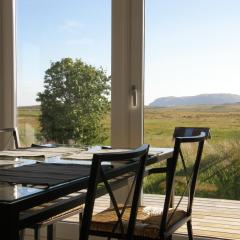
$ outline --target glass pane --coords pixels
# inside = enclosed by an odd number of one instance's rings
[[[110,144],[110,116],[109,102],[111,58],[111,2],[107,0],[100,1],[96,0],[84,1],[66,0],[38,0],[34,1],[24,0],[17,0],[17,84],[18,124],[20,135],[21,146],[28,146],[34,143],[74,143],[86,145],[91,144]]]
[[[240,33],[239,29],[240,21],[239,11],[240,7],[240,2],[233,0],[211,0],[195,1],[189,0],[177,1],[179,0],[167,1],[152,0],[146,2],[146,64],[145,101],[146,105],[144,119],[145,142],[157,147],[173,147],[172,135],[174,128],[178,126],[199,127],[210,127],[212,138],[206,142],[196,194],[198,196],[219,198],[240,199],[239,183],[240,169],[239,153],[240,131],[240,87],[239,83],[240,69],[239,57],[240,53]],[[151,179],[151,185],[156,187],[148,191],[159,192],[158,186],[161,179]]]

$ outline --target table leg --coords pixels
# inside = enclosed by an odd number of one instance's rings
[[[47,240],[55,240],[56,238],[56,224],[54,223],[47,226]]]
[[[18,221],[19,213],[15,211],[9,206],[0,206],[0,211],[1,215],[0,220],[0,230],[1,236],[4,236],[4,240],[18,240],[20,239],[18,225]]]

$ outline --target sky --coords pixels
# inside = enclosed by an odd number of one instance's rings
[[[240,5],[240,0],[145,0],[145,106],[158,97],[175,96],[189,96],[206,93],[227,93],[240,94]],[[50,67],[50,63],[65,57],[80,58],[87,63],[98,67],[102,66],[109,76],[111,73],[111,0],[17,0],[17,66],[18,106],[36,104],[36,93],[43,90],[44,72]]]

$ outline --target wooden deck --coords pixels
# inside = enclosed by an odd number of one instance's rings
[[[240,240],[240,201],[233,201],[217,199],[195,198],[193,208],[193,230],[195,236],[200,236],[217,238],[224,239]],[[154,205],[158,206],[163,202],[163,197],[158,195],[154,195],[144,194],[144,200],[145,204]],[[180,233],[186,234],[187,231],[185,227],[183,227],[177,232]],[[186,206],[186,201],[184,205]]]
[[[195,236],[200,236],[217,239],[223,239],[240,240],[240,201],[234,201],[217,199],[195,198],[193,210],[193,228]],[[144,194],[143,201],[144,205],[157,206],[162,206],[163,200],[163,196],[150,194]],[[95,212],[101,211],[109,206],[109,199],[106,195],[97,200]],[[67,219],[67,221],[74,222],[78,220],[77,216]],[[186,234],[186,228],[184,227],[177,232],[180,234]],[[177,196],[176,199],[177,202]],[[186,203],[183,204],[186,205]]]

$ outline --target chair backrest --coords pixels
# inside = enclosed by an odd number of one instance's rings
[[[202,132],[204,132],[206,134],[206,138],[211,138],[210,128],[202,127],[175,127],[173,135],[173,138],[180,137],[187,137],[196,136],[200,134]]]
[[[131,209],[127,230],[124,234],[127,240],[131,238],[129,237],[133,234],[133,230],[135,225],[138,206],[142,185],[144,174],[145,163],[148,155],[149,145],[145,144],[140,147],[136,149],[129,151],[116,152],[108,153],[94,154],[91,168],[89,181],[84,210],[81,229],[80,234],[82,240],[88,239],[89,232],[91,223],[92,215],[96,193],[97,186],[99,182],[103,182],[112,202],[118,221],[117,225],[123,230],[123,223],[121,218],[124,212],[127,205],[132,205]],[[112,191],[111,186],[108,181],[112,176],[104,171],[104,166],[100,164],[104,161],[117,162],[132,161],[132,166],[134,166],[130,171],[134,173],[134,180],[130,191],[126,199],[125,203],[120,212],[118,208],[117,202]],[[115,171],[119,171],[119,175],[124,168],[125,167],[116,167],[116,169],[112,169],[109,173],[114,170]],[[130,162],[129,167],[131,166]]]
[[[196,182],[203,150],[204,145],[204,141],[209,138],[210,134],[209,128],[176,128],[174,132],[173,136],[175,140],[173,156],[170,160],[169,168],[168,173],[169,173],[167,185],[164,205],[162,219],[160,225],[159,236],[171,235],[175,231],[177,227],[170,225],[172,219],[174,219],[176,213],[186,194],[187,193],[188,202],[186,212],[187,212],[187,216],[191,216],[192,210],[193,198],[194,198]],[[177,176],[182,178],[181,180],[186,179],[186,186],[182,190],[177,203],[174,208],[172,201],[173,199],[175,181],[175,177],[177,173],[177,167],[182,161],[183,168],[183,172],[185,176]],[[188,145],[190,144],[194,144],[197,146],[195,148],[191,148],[191,157],[188,153],[188,158],[192,157],[191,158],[191,166],[187,168],[182,149],[183,145]]]
[[[5,139],[3,143],[4,144],[3,149],[8,149],[10,145],[11,147],[12,142],[11,142],[13,138],[14,144],[16,149],[20,147],[20,144],[18,132],[17,128],[2,128],[4,129],[0,129],[0,138]],[[7,136],[9,137],[6,137]]]

